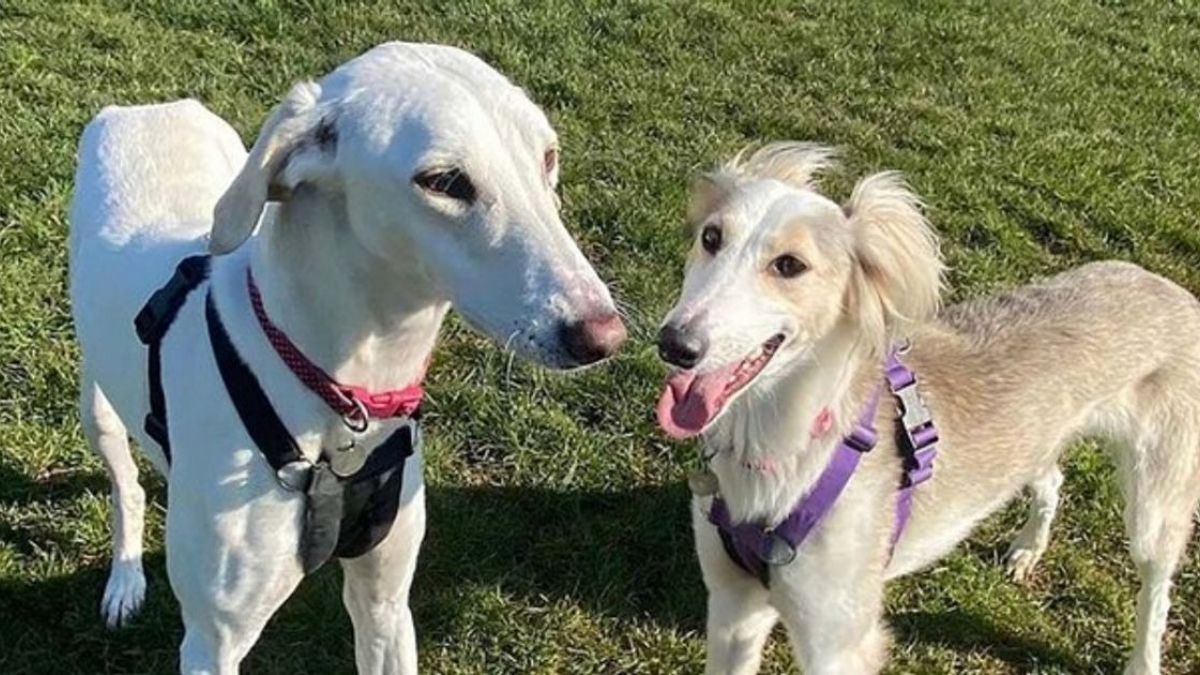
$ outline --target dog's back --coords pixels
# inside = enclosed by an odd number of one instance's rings
[[[85,381],[97,382],[124,422],[137,436],[146,404],[145,351],[135,336],[132,321],[138,310],[154,290],[166,281],[178,259],[204,249],[203,236],[210,230],[213,206],[244,162],[246,152],[233,128],[194,100],[185,100],[161,105],[105,108],[86,128],[81,138],[70,226],[70,289],[76,329],[84,358]]]

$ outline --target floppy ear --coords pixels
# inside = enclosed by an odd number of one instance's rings
[[[689,229],[694,229],[699,226],[708,215],[720,208],[722,202],[729,197],[733,190],[733,178],[725,173],[720,171],[703,175],[694,181],[690,190],[686,216]]]
[[[853,244],[854,267],[847,304],[858,317],[863,329],[881,344],[905,333],[908,327],[931,317],[939,306],[944,267],[936,234],[923,215],[921,202],[896,172],[884,172],[861,179],[844,209],[848,218]]]
[[[330,120],[323,117],[317,105],[321,87],[313,82],[298,83],[267,119],[242,169],[216,204],[209,246],[210,253],[219,256],[233,251],[251,235],[267,201],[285,201],[294,187],[307,180],[312,180],[331,169],[336,136]]]

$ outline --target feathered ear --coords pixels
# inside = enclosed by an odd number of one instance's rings
[[[321,88],[316,83],[307,82],[296,85],[265,122],[244,166],[214,207],[214,220],[209,245],[210,254],[222,255],[233,251],[251,235],[267,201],[284,201],[299,183],[316,178],[331,168],[337,139],[332,119],[323,117],[317,103]]]
[[[691,187],[687,210],[687,221],[689,228],[693,229],[699,226],[708,215],[719,209],[721,205],[733,192],[734,184],[730,177],[720,172],[706,174],[695,180]]]
[[[861,179],[844,209],[848,218],[853,243],[854,267],[847,305],[858,316],[864,331],[877,340],[880,345],[905,333],[908,327],[931,317],[939,308],[944,266],[940,253],[937,235],[924,217],[920,200],[909,188],[897,172],[884,172]]]

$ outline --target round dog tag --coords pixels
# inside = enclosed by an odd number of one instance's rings
[[[780,566],[790,564],[795,558],[797,553],[796,549],[780,535],[773,531],[770,534],[770,543],[764,548],[766,549],[763,553],[763,561],[772,566]]]
[[[715,494],[718,489],[718,485],[717,476],[707,469],[702,471],[694,473],[688,477],[688,485],[691,492],[696,496],[703,497]]]
[[[330,470],[339,477],[344,478],[354,475],[364,466],[370,453],[352,441],[346,446],[327,450],[324,454],[329,463]]]

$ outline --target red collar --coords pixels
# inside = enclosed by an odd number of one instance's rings
[[[422,399],[424,391],[420,380],[401,389],[381,392],[370,392],[364,387],[340,384],[318,366],[309,360],[289,338],[271,320],[266,313],[261,296],[250,269],[247,268],[246,280],[249,297],[259,324],[271,345],[284,362],[303,384],[320,397],[328,406],[341,415],[352,428],[363,429],[371,418],[411,417],[415,413]]]

